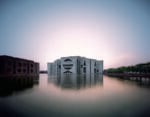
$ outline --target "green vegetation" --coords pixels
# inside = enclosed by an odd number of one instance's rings
[[[145,73],[143,74],[148,73],[150,73],[150,62],[148,63],[146,63],[138,64],[134,66],[126,66],[125,68],[125,66],[117,68],[112,68],[104,70],[104,73]]]

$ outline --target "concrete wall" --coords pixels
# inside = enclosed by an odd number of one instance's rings
[[[94,74],[95,72],[96,66],[95,65],[96,61],[93,59],[91,59],[91,74]]]
[[[48,63],[47,66],[48,71],[48,75],[56,75],[55,63]]]
[[[96,68],[100,74],[103,74],[103,61],[97,61]]]
[[[76,74],[77,72],[77,58],[79,57],[62,57],[61,60],[61,74],[66,73],[71,73]]]
[[[91,63],[90,59],[88,59],[84,57],[80,58],[80,74],[87,74],[87,75],[91,73]]]

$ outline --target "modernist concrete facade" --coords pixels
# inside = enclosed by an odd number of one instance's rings
[[[102,74],[103,72],[103,61],[101,60],[90,59],[88,58],[77,56],[71,56],[67,57],[63,57],[59,59],[58,59],[52,63],[47,63],[48,75],[52,75],[69,74],[71,73],[76,74]]]
[[[13,57],[4,55],[3,55],[1,56],[0,57],[0,77],[15,76],[38,76],[39,74],[39,63],[29,60],[18,58]]]

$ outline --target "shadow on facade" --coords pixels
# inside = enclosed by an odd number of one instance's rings
[[[99,86],[103,86],[103,75],[97,74],[82,74],[82,75],[67,73],[69,74],[63,74],[55,76],[53,76],[49,75],[48,78],[48,82],[51,83],[51,82],[60,87],[63,89],[81,89],[93,87],[99,85]]]
[[[25,77],[10,77],[0,78],[0,97],[3,97],[11,95],[15,92],[17,92],[30,88],[32,88],[34,84],[38,84],[39,82],[39,77],[29,77],[25,76],[27,77],[23,76]]]

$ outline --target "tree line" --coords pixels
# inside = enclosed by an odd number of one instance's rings
[[[104,73],[144,73],[142,74],[150,73],[150,62],[146,63],[143,63],[132,66],[124,66],[117,68],[111,68],[104,70]]]

